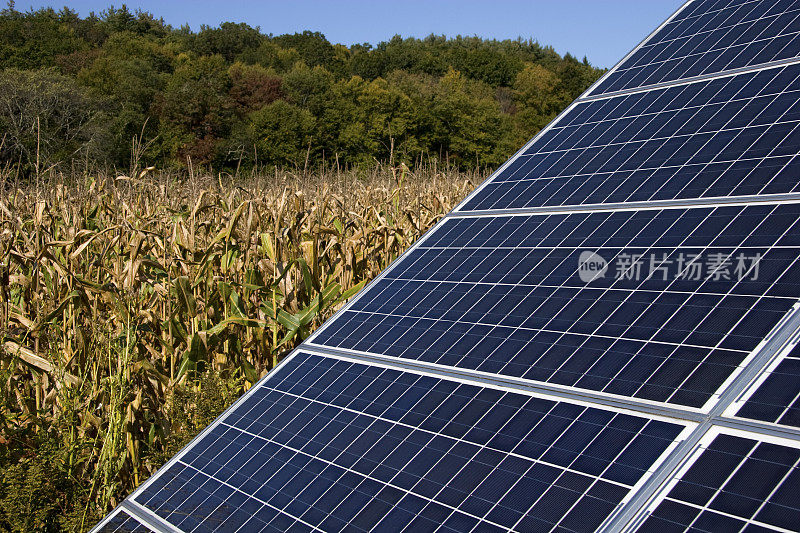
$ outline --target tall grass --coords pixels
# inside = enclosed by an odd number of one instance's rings
[[[268,371],[340,305],[392,261],[481,180],[480,172],[464,173],[427,167],[415,171],[379,166],[369,170],[320,170],[309,176],[285,172],[242,178],[157,174],[146,168],[132,176],[47,177],[39,186],[0,188],[0,469],[0,530],[84,530],[110,509],[233,400]]]

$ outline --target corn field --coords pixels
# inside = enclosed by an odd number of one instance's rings
[[[379,166],[370,170],[318,170],[310,177],[288,172],[242,178],[207,176],[180,177],[147,169],[130,176],[50,176],[34,186],[0,186],[0,466],[0,531],[79,531],[88,529],[235,399],[276,364],[326,318],[402,252],[485,177],[480,171],[464,173],[427,167],[416,170]]]

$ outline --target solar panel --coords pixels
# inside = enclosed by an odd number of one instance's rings
[[[700,0],[687,3],[278,366],[98,525],[95,531],[359,531],[800,531],[800,355],[800,76],[800,3],[789,1]]]
[[[607,76],[590,93],[600,94],[748,67],[771,62],[796,58],[800,53],[800,5],[793,1],[719,0],[689,2],[666,24]]]
[[[800,298],[800,239],[800,205],[796,204],[448,219],[361,297],[310,340],[314,344],[428,362],[662,402],[702,408]],[[607,269],[605,275],[586,281],[580,263],[587,252]]]
[[[788,193],[799,191],[800,160],[796,156],[800,149],[800,65],[796,64],[577,104],[574,109],[541,135],[509,165],[494,176],[459,211],[575,205]]]
[[[176,459],[159,478],[138,492],[134,500],[185,532],[201,526],[224,531],[286,531],[290,529],[391,529],[393,524],[403,524],[409,531],[446,530],[543,530],[558,526],[574,531],[593,531],[627,496],[688,426],[682,424],[437,378],[414,373],[300,352],[217,422],[205,436]]]
[[[763,421],[800,428],[800,349],[797,345],[788,350],[784,357],[777,358],[771,366],[760,376],[743,402],[732,406],[731,414],[743,418]]]
[[[800,501],[797,497],[800,492],[800,450],[795,442],[758,439],[749,434],[713,431],[704,441],[688,462],[683,473],[674,479],[668,492],[649,515],[638,531],[663,533],[677,531],[796,531],[800,523]]]
[[[117,512],[113,513],[104,521],[99,524],[97,531],[104,533],[151,533],[153,530],[145,526],[132,517],[126,512],[122,510],[118,510]]]

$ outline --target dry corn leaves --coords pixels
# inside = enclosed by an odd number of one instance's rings
[[[401,177],[384,169],[363,177],[355,172],[323,175],[300,184],[290,175],[276,175],[274,179],[255,178],[236,186],[224,186],[221,179],[199,178],[182,183],[167,175],[117,181],[80,178],[87,183],[18,190],[0,199],[0,369],[6,399],[2,422],[17,428],[62,416],[67,409],[78,413],[73,439],[92,443],[82,467],[102,508],[115,504],[117,495],[127,492],[158,466],[142,460],[142,449],[158,448],[169,431],[183,422],[169,419],[166,408],[176,386],[192,386],[195,372],[209,367],[243,379],[246,387],[256,381],[348,298],[389,264],[472,188],[466,176],[427,169],[415,175],[403,168]]]

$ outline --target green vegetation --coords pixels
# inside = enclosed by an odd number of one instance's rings
[[[465,168],[497,166],[602,74],[601,70],[532,41],[432,36],[422,39],[395,37],[376,46],[332,44],[320,33],[271,36],[245,24],[223,23],[217,28],[175,29],[149,14],[114,8],[83,19],[68,9],[18,12],[12,2],[0,14],[0,163],[27,176],[55,166],[71,168],[100,165],[105,168],[129,168],[133,138],[138,141],[137,161],[162,168],[210,167],[227,171],[266,166],[305,166],[323,161],[363,165],[391,159],[409,164],[435,159]]]

